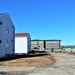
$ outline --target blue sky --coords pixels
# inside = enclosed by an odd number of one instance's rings
[[[14,24],[16,29],[16,33],[21,32],[29,32],[31,36],[32,39],[58,39],[62,40],[62,45],[72,45],[74,44],[75,46],[75,0],[0,0],[0,13],[9,13],[10,16]]]

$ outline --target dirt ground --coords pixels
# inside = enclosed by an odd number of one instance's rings
[[[13,71],[11,72],[0,72],[0,75],[23,75],[31,73],[32,72],[26,72],[22,71],[18,72],[20,71],[16,72],[15,70],[15,72]]]
[[[71,51],[69,51],[61,50],[62,53],[72,54],[75,55],[75,52]]]
[[[27,56],[17,55],[19,56],[17,56],[13,59],[6,60],[0,61],[0,66],[40,66],[47,65],[54,64],[55,60],[54,59],[50,54],[51,53],[39,53],[37,54],[31,54]]]

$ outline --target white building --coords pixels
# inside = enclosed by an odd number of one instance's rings
[[[10,54],[14,54],[14,42],[15,30],[14,26],[11,20],[9,15],[5,13],[1,14],[0,15],[0,57],[3,56]]]
[[[16,33],[15,36],[15,53],[17,54],[18,53],[22,54],[26,54],[31,51],[31,38],[29,34],[30,33]]]

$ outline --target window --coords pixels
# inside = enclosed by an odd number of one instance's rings
[[[6,43],[6,48],[9,48],[9,44]]]
[[[13,51],[14,52],[15,52],[14,48]]]
[[[2,25],[2,22],[0,22],[0,25]]]
[[[11,41],[12,42],[14,42],[13,38]]]
[[[1,39],[0,42],[1,43],[2,43]]]
[[[8,39],[5,41],[8,42]]]
[[[38,43],[35,45],[40,45]]]
[[[39,43],[38,40],[37,43]]]
[[[8,35],[9,31],[9,27],[6,27],[6,32]]]

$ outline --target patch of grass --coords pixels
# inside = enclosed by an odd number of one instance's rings
[[[21,75],[30,74],[32,72],[30,71],[11,71],[9,72],[0,72],[0,75]]]

